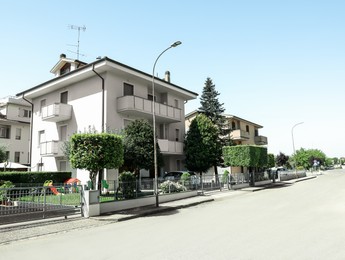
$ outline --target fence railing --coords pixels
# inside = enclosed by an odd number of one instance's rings
[[[61,186],[46,186],[26,187],[4,188],[0,188],[0,224],[8,223],[12,217],[14,220],[16,217],[21,218],[33,218],[33,214],[38,218],[44,218],[52,216],[70,215],[80,211],[81,201],[81,196],[80,192],[82,187],[75,185],[65,185]]]

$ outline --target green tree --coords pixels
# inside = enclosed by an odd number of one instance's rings
[[[231,145],[230,132],[230,128],[228,122],[223,114],[225,110],[223,106],[224,104],[219,102],[218,97],[220,94],[216,89],[212,79],[208,77],[205,82],[205,83],[200,100],[201,107],[199,108],[199,112],[203,114],[210,119],[213,124],[217,126],[219,133],[216,143],[215,160],[213,164],[216,177],[218,174],[217,166],[219,166],[223,163],[222,152],[222,147],[226,145]]]
[[[275,166],[275,159],[274,154],[270,154],[272,153],[268,154],[267,155],[267,168],[271,168]]]
[[[154,164],[153,129],[151,124],[146,120],[140,119],[142,120],[136,120],[132,122],[125,128],[124,133],[124,164],[123,168],[127,171],[134,171],[137,175],[140,169],[146,169],[148,170],[153,169],[149,172],[154,172]],[[157,155],[157,161],[158,167],[163,166],[163,159],[158,143],[156,143]]]
[[[302,167],[307,170],[313,167],[315,161],[319,162],[319,166],[325,166],[326,156],[321,150],[315,149],[306,149],[302,148],[298,150],[297,150],[295,154],[292,156],[291,160],[293,164],[296,163],[296,167]]]
[[[285,154],[281,152],[276,156],[275,161],[275,162],[278,167],[281,166],[286,166],[287,168],[289,160],[289,156],[285,155]]]
[[[191,123],[189,130],[186,135],[184,143],[185,157],[186,155],[185,164],[188,170],[197,172],[201,174],[206,171],[213,165],[217,158],[218,154],[218,143],[217,141],[219,134],[218,128],[213,124],[209,118],[202,114],[201,114],[196,116],[196,117]]]
[[[0,146],[0,162],[5,162],[7,160],[6,149],[4,146]]]
[[[118,135],[106,133],[96,134],[86,133],[82,134],[80,133],[78,134],[73,134],[70,140],[69,149],[69,157],[71,164],[73,168],[84,169],[89,171],[89,176],[93,184],[93,187],[95,187],[96,177],[98,173],[105,168],[108,169],[112,169],[119,168],[123,163],[123,155],[124,151],[123,148],[122,137]]]

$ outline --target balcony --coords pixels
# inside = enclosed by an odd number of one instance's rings
[[[267,137],[263,136],[255,136],[254,139],[256,145],[267,145],[268,143]]]
[[[249,140],[250,138],[250,133],[240,129],[236,129],[238,130],[233,130],[231,133],[231,139],[234,140],[242,141],[243,140]]]
[[[72,106],[67,104],[61,103],[55,103],[50,105],[49,105],[42,108],[41,112],[42,118],[42,120],[47,121],[54,122],[58,122],[65,121],[70,119],[72,115]]]
[[[63,141],[48,141],[46,142],[40,143],[40,155],[43,157],[63,157],[64,155],[64,154],[62,149]]]
[[[171,154],[182,155],[183,153],[183,142],[170,141],[165,139],[158,139],[158,143],[162,154]]]
[[[135,96],[123,96],[118,98],[117,99],[117,111],[124,114],[129,115],[135,116],[148,119],[152,119],[152,101],[150,100]],[[178,108],[155,102],[155,114],[157,122],[164,122],[168,123],[181,122],[182,118],[182,110]]]

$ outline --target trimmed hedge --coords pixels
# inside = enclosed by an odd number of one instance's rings
[[[70,172],[0,172],[0,180],[6,181],[10,181],[15,184],[23,183],[24,184],[41,184],[43,185],[46,180],[51,180],[54,182],[52,183],[60,184],[67,180],[67,179],[71,178],[72,173]]]
[[[227,146],[223,148],[224,164],[228,166],[234,166],[255,167],[265,167],[267,164],[267,149],[266,147],[250,145],[240,145],[236,146]]]

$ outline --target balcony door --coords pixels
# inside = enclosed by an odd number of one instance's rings
[[[68,92],[66,91],[61,93],[60,94],[60,103],[67,104],[68,102]]]

